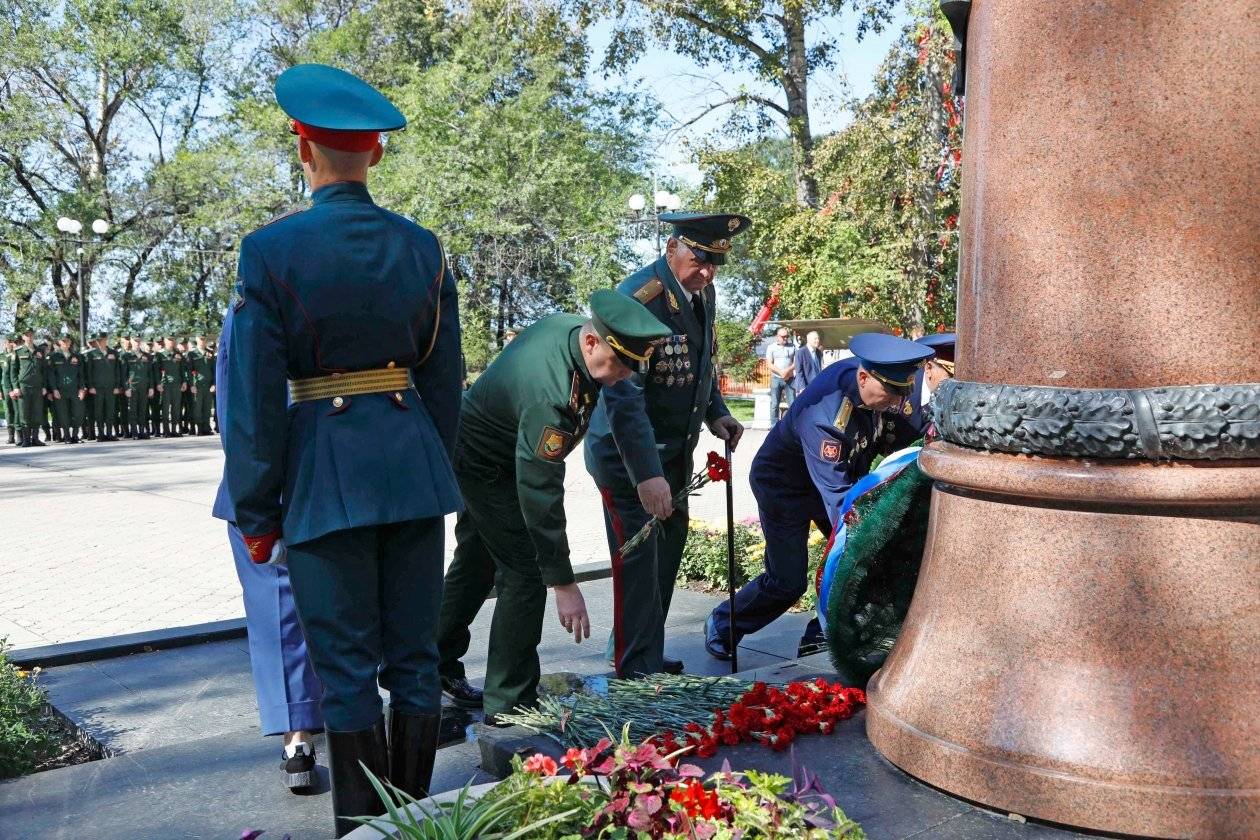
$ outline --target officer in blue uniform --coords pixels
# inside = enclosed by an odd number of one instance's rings
[[[414,796],[423,796],[431,778],[439,727],[440,695],[434,627],[440,607],[443,564],[443,516],[461,507],[449,459],[456,437],[460,391],[460,341],[456,288],[433,233],[374,204],[366,187],[367,170],[383,156],[379,132],[402,128],[406,119],[378,91],[350,74],[322,65],[299,65],[277,78],[276,99],[292,121],[313,206],[267,225],[242,239],[226,370],[220,385],[228,391],[223,413],[224,479],[233,514],[252,562],[287,562],[297,608],[314,668],[325,688],[322,697],[337,837],[356,827],[347,817],[381,812],[380,803],[359,764]],[[388,740],[377,682],[391,695]]]
[[[953,377],[956,335],[952,333],[926,335],[914,341],[933,350],[934,355],[916,371],[910,394],[903,403],[893,422],[885,424],[885,448],[889,451],[894,451],[911,445],[928,434],[931,427],[931,415],[928,408],[932,395],[941,382]]]
[[[296,792],[305,792],[313,785],[316,754],[311,739],[312,734],[324,730],[323,718],[319,708],[322,687],[311,663],[295,606],[287,566],[279,564],[257,564],[252,561],[240,530],[233,524],[236,520],[225,481],[219,487],[212,513],[214,517],[228,522],[228,537],[243,595],[252,674],[263,736],[284,735],[282,770],[286,786]],[[218,382],[226,382],[228,352],[218,354],[215,363]],[[214,395],[220,417],[227,411],[227,388],[219,388]],[[224,335],[231,334],[233,313],[229,309],[223,326]]]
[[[656,349],[647,367],[628,379],[603,389],[591,422],[584,452],[586,464],[602,495],[613,570],[614,610],[610,657],[619,676],[682,671],[682,662],[664,658],[664,627],[687,534],[687,500],[675,506],[672,498],[685,487],[693,471],[692,457],[703,422],[718,437],[736,446],[744,428],[731,415],[720,395],[713,366],[715,295],[712,284],[718,266],[724,264],[733,238],[752,223],[740,215],[681,212],[662,214],[660,219],[675,226],[663,256],[623,281],[617,290],[638,300],[673,332]],[[654,515],[663,521],[642,544],[623,556],[620,546]]]
[[[853,357],[826,367],[797,398],[785,416],[773,427],[753,461],[749,475],[765,539],[765,572],[736,592],[736,641],[768,625],[793,605],[806,591],[810,522],[829,535],[842,498],[851,484],[867,473],[879,447],[885,425],[894,419],[886,413],[899,411],[909,395],[916,371],[934,351],[921,344],[884,334],[868,333],[855,336],[849,344]],[[715,658],[730,660],[731,607],[729,600],[718,605],[705,623],[706,648]]]

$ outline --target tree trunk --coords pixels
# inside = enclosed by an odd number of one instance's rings
[[[813,171],[813,146],[808,107],[808,72],[804,12],[798,5],[785,11],[783,23],[787,48],[787,63],[783,84],[788,113],[788,126],[793,152],[796,201],[799,206],[817,208],[819,204],[817,183]]]

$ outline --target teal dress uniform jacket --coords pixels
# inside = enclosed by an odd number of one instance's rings
[[[458,510],[462,506],[449,458],[455,442],[460,398],[460,343],[456,289],[433,233],[376,205],[362,182],[338,182],[315,191],[311,208],[278,219],[242,240],[226,384],[228,398],[221,418],[226,458],[224,480],[236,524],[245,535],[256,536],[279,532],[291,546],[337,531],[435,517]],[[377,393],[288,404],[286,380],[387,367],[391,364],[410,370],[414,387],[397,396]]]

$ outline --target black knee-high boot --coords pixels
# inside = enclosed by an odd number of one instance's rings
[[[417,799],[426,797],[431,782],[440,728],[440,714],[409,714],[393,709],[391,713],[389,741],[389,776],[392,784]]]
[[[340,838],[360,825],[346,817],[376,816],[387,810],[359,765],[361,761],[377,778],[384,779],[388,777],[388,756],[384,718],[382,716],[373,726],[366,729],[349,732],[326,730],[326,740],[332,789],[331,793],[335,823],[335,837]]]

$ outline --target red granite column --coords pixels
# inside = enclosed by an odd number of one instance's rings
[[[968,26],[966,127],[956,382],[936,396],[944,440],[925,449],[920,463],[935,480],[928,543],[913,604],[896,648],[869,686],[868,734],[885,757],[930,784],[999,809],[1073,825],[1145,836],[1260,837],[1260,72],[1260,9],[1255,0],[976,1]]]

